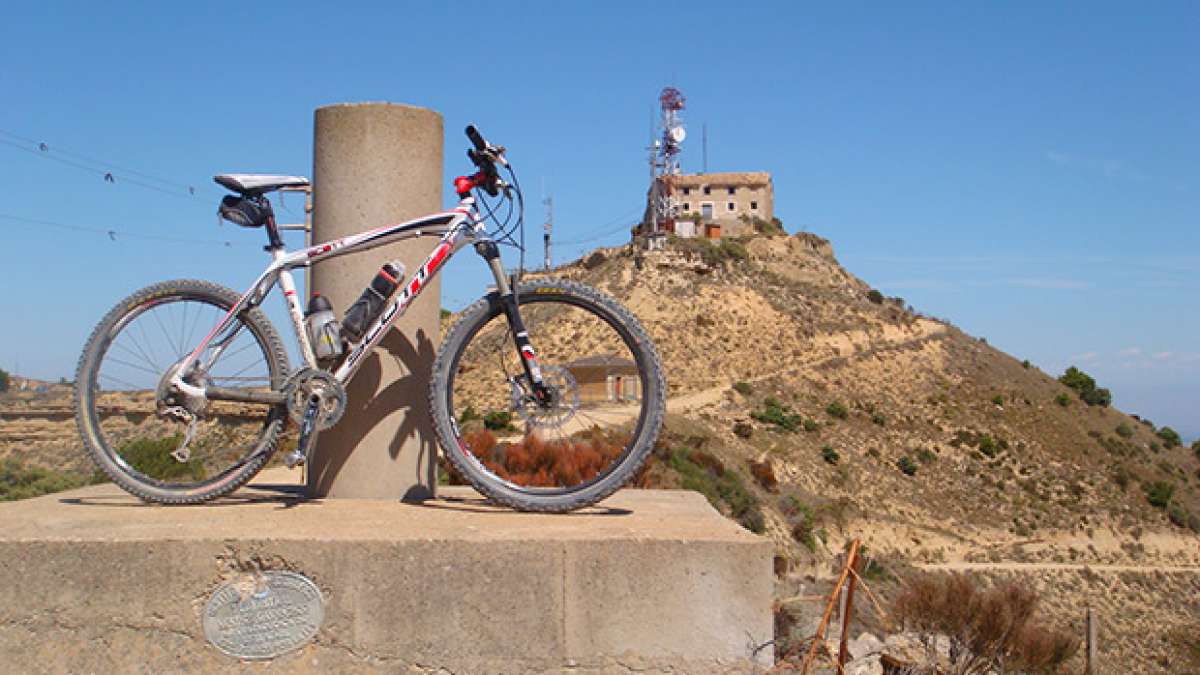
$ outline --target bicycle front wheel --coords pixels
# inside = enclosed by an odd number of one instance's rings
[[[632,314],[602,292],[574,281],[547,279],[523,283],[517,286],[521,317],[536,355],[549,396],[539,401],[522,366],[506,316],[494,294],[465,309],[459,322],[451,329],[435,360],[430,405],[439,440],[454,469],[482,494],[497,503],[524,511],[563,512],[587,506],[607,497],[632,478],[645,461],[662,425],[665,386],[661,365],[651,339]]]
[[[81,355],[75,382],[76,416],[84,445],[98,466],[123,489],[147,501],[163,503],[196,503],[229,493],[250,479],[270,457],[287,416],[285,406],[209,399],[200,410],[188,411],[177,401],[169,383],[176,368],[240,299],[236,292],[201,280],[159,282],[122,300],[96,327]],[[203,367],[184,377],[193,384],[246,393],[262,393],[281,390],[288,374],[287,351],[262,311],[254,308],[239,315],[228,329],[215,336],[196,361]]]

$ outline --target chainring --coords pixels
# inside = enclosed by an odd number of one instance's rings
[[[318,430],[325,430],[331,428],[342,418],[347,405],[347,395],[343,386],[328,372],[311,368],[305,368],[295,372],[289,377],[284,389],[289,416],[298,426],[302,423],[312,394],[319,395],[321,402],[321,410],[318,419]]]

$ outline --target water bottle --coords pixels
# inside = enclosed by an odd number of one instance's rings
[[[342,332],[355,342],[361,339],[368,326],[377,318],[382,311],[386,302],[403,279],[405,266],[398,261],[393,261],[384,264],[364,291],[346,313],[342,323]]]
[[[331,304],[327,298],[319,294],[314,294],[310,300],[305,316],[305,323],[314,353],[318,360],[330,359],[339,356],[343,350],[339,326]]]

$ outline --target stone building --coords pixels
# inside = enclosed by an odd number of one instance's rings
[[[678,215],[674,224],[674,233],[680,237],[703,236],[714,238],[744,234],[749,227],[745,220],[756,218],[769,221],[774,217],[773,202],[773,186],[771,176],[768,172],[731,172],[675,175],[667,178],[672,199],[678,206]]]
[[[585,357],[566,364],[566,368],[575,379],[579,387],[581,401],[590,403],[601,402],[622,402],[635,401],[640,398],[640,381],[635,363],[612,354],[602,354]]]

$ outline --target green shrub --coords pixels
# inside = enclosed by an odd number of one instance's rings
[[[988,434],[982,434],[978,440],[978,449],[985,455],[990,458],[994,458],[999,452],[999,447],[995,440]]]
[[[816,517],[813,509],[793,495],[786,495],[780,499],[780,510],[790,525],[791,535],[796,541],[804,546],[811,552],[816,552]]]
[[[992,401],[995,405],[1003,407],[1005,399],[1002,395],[998,394],[993,397]]]
[[[1124,466],[1119,466],[1113,471],[1112,476],[1113,482],[1123,491],[1125,491],[1131,481],[1132,477],[1128,470]]]
[[[788,408],[784,407],[780,401],[774,397],[768,397],[764,402],[764,407],[762,411],[753,411],[750,416],[757,421],[777,426],[791,432],[796,432],[802,423],[802,415],[791,413]]]
[[[1115,433],[1119,436],[1126,439],[1130,438],[1134,435],[1134,431],[1129,425],[1122,421],[1115,429]]]
[[[200,459],[195,457],[184,463],[177,460],[170,454],[182,444],[183,435],[178,433],[171,436],[154,439],[141,438],[130,441],[121,446],[118,451],[121,457],[138,472],[150,477],[161,480],[189,478],[198,481],[206,478],[206,471]]]
[[[1191,448],[1194,454],[1200,459],[1200,438],[1192,443]]]
[[[732,385],[732,389],[743,396],[750,396],[753,392],[753,387],[749,383],[742,381],[738,381]]]
[[[803,421],[803,427],[804,431],[809,432],[816,432],[819,428],[819,423],[815,420],[810,418]]]
[[[878,448],[874,447],[870,447],[867,452],[868,456],[874,459],[881,459],[881,454]]]
[[[1026,369],[1030,369],[1032,364],[1031,363],[1028,359],[1022,361],[1022,367]]]
[[[440,308],[440,320],[444,320],[452,316],[453,313],[449,310],[445,308]]]
[[[483,416],[484,425],[486,429],[499,431],[510,430],[514,428],[512,424],[512,415],[510,411],[500,410],[494,410],[487,413]]]
[[[906,476],[913,476],[917,472],[918,466],[909,456],[902,456],[897,462],[898,467]]]
[[[922,447],[917,449],[915,452],[917,460],[922,464],[927,464],[937,460],[937,455],[927,448]]]
[[[885,426],[887,421],[885,416],[882,414],[877,412],[872,414],[871,421],[875,424],[879,426]]]
[[[824,461],[832,465],[836,465],[840,459],[840,454],[829,445],[826,445],[821,448],[822,457]]]
[[[481,419],[480,416],[475,409],[471,405],[467,405],[459,416],[458,421],[460,425],[472,421]]]
[[[1200,533],[1200,517],[1191,514],[1181,504],[1175,503],[1170,505],[1168,512],[1168,517],[1171,523],[1179,527],[1190,529]]]
[[[714,507],[722,511],[727,510],[732,517],[749,530],[759,534],[765,531],[765,520],[758,499],[745,486],[737,472],[726,470],[716,457],[702,451],[685,448],[677,448],[671,454],[669,464],[681,476],[681,488],[702,493]]]
[[[1156,508],[1165,509],[1170,502],[1174,491],[1174,485],[1164,481],[1157,481],[1153,483],[1143,484],[1143,489],[1150,504]]]
[[[836,401],[831,403],[826,407],[825,412],[832,417],[843,420],[848,419],[849,411],[845,405],[840,402]]]
[[[1182,439],[1178,433],[1170,427],[1164,426],[1157,432],[1157,436],[1163,440],[1164,448],[1170,449],[1182,443]]]
[[[870,302],[874,304],[882,304],[884,299],[883,295],[879,290],[872,289],[867,293],[867,297]]]
[[[107,480],[99,471],[90,476],[76,473],[58,471],[39,467],[26,467],[18,458],[8,457],[0,465],[0,501],[25,499],[76,488]]]
[[[1061,393],[1056,396],[1055,401],[1057,404],[1063,407],[1067,407],[1070,403],[1070,398],[1066,393]]]
[[[0,393],[7,392],[10,386],[10,376],[8,372],[0,368]]]
[[[1105,407],[1111,405],[1111,392],[1105,388],[1098,388],[1094,379],[1076,367],[1070,366],[1059,379],[1061,383],[1076,391],[1080,399],[1089,405]]]

